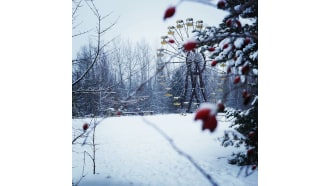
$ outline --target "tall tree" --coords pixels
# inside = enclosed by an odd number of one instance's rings
[[[234,145],[244,145],[248,151],[234,155],[235,157],[231,163],[242,165],[253,165],[252,169],[256,168],[258,161],[258,142],[257,138],[258,128],[258,120],[257,116],[258,106],[258,80],[257,82],[258,74],[258,0],[219,0],[216,5],[218,9],[229,12],[218,27],[206,27],[206,30],[200,31],[196,31],[197,33],[194,41],[190,41],[184,44],[185,49],[193,50],[197,47],[206,46],[205,50],[212,48],[213,54],[209,57],[214,59],[212,62],[212,66],[222,65],[227,66],[225,78],[228,78],[229,86],[229,90],[223,93],[216,106],[205,106],[197,111],[195,119],[200,119],[204,122],[202,129],[209,129],[212,133],[217,126],[214,109],[220,112],[226,111],[227,117],[232,117],[236,118],[233,126],[238,133],[234,133],[231,138],[226,132],[222,144],[226,146],[229,144]],[[236,104],[228,102],[231,99],[238,101],[242,104],[241,110],[225,108]],[[164,19],[170,18],[174,15],[176,7],[170,7],[165,11]],[[215,6],[210,1],[195,1],[206,5]],[[244,23],[252,22],[248,24]]]

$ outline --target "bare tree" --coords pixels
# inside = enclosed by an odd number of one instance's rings
[[[88,1],[86,0],[85,1],[85,2],[96,18],[97,19],[96,30],[96,38],[97,36],[95,50],[92,56],[92,62],[88,67],[84,73],[82,73],[82,75],[73,81],[72,86],[76,85],[79,81],[81,81],[92,68],[97,61],[101,52],[111,41],[103,43],[102,40],[102,36],[115,25],[118,19],[113,23],[103,28],[102,26],[103,22],[111,13],[104,16],[102,16],[98,9],[95,5],[93,0]],[[77,8],[72,11],[76,12],[77,10],[81,5],[81,1],[78,1]],[[73,13],[73,17],[74,17],[76,13]],[[76,61],[78,60],[73,60],[73,62]]]
[[[78,13],[79,11],[78,10],[83,6],[82,4],[83,0],[72,0],[72,28],[73,32],[71,33],[75,33],[72,36],[72,38],[88,33],[91,30],[77,31],[76,31],[78,28],[82,23],[82,22],[77,23],[76,20],[77,22]]]

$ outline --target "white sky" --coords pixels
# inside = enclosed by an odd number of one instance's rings
[[[214,4],[214,7],[196,2],[183,2],[177,7],[175,15],[163,22],[164,11],[171,5],[178,4],[179,0],[143,0],[135,1],[123,0],[119,1],[111,0],[95,0],[95,3],[102,15],[105,15],[112,12],[112,13],[105,21],[103,25],[105,27],[111,24],[119,17],[117,24],[110,30],[108,32],[104,39],[108,41],[112,39],[113,37],[118,36],[123,39],[128,39],[132,41],[139,41],[143,39],[149,42],[150,46],[155,50],[160,47],[161,36],[167,34],[167,27],[171,25],[176,25],[176,20],[181,19],[185,20],[190,17],[194,18],[194,20],[203,20],[205,25],[216,26],[219,24],[224,17],[225,12],[217,9],[215,6],[217,0],[207,1]],[[82,31],[97,27],[96,26],[97,21],[86,4],[79,11],[79,16],[76,22],[81,24],[77,30],[73,31],[73,34]],[[88,44],[89,40],[88,35],[94,34],[93,31],[87,35],[76,37],[72,39],[72,55],[75,56],[77,52],[84,45]]]

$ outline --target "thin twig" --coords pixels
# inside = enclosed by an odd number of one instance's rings
[[[82,174],[80,178],[76,183],[72,183],[73,186],[78,186],[81,181],[87,174],[84,174],[85,162],[85,152],[87,151],[84,151],[84,160],[83,158],[84,161],[82,170]]]
[[[74,139],[72,140],[72,144],[74,144],[74,142],[78,139],[84,134],[86,133],[84,132],[82,133]]]
[[[107,118],[105,117],[104,117],[97,122],[95,121],[93,126],[88,129],[87,128],[88,132],[86,132],[86,135],[84,140],[82,144],[82,146],[86,145],[86,142],[88,137],[90,133],[90,132],[94,130],[95,127],[96,129],[97,125],[98,125],[105,119]]]
[[[107,43],[102,46],[101,45],[101,35],[103,34],[115,25],[118,19],[117,19],[115,23],[112,24],[108,27],[101,31],[101,24],[102,18],[98,10],[95,5],[93,0],[88,1],[93,5],[91,5],[85,0],[86,3],[90,9],[94,14],[97,17],[98,23],[96,30],[97,30],[97,47],[95,57],[92,62],[84,73],[76,80],[72,83],[72,86],[76,85],[79,82],[83,79],[92,68],[97,61],[98,61],[99,57],[100,54],[103,50],[110,42]]]
[[[91,29],[83,32],[80,32],[71,36],[73,37],[71,38],[75,37],[85,34],[91,31]]]
[[[81,4],[82,0],[80,0],[77,4],[74,0],[73,2],[75,5],[75,6],[72,13],[72,18],[76,15],[77,11],[80,7],[83,7],[79,4]]]
[[[147,120],[143,117],[142,116],[142,120],[147,124],[157,131],[160,135],[164,137],[164,138],[178,154],[186,158],[206,179],[214,186],[218,186],[218,185],[208,173],[199,165],[198,164],[190,155],[186,153],[176,146],[172,138],[171,138],[163,131],[154,124]]]

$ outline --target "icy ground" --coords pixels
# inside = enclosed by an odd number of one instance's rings
[[[167,134],[174,142],[174,144],[184,152],[190,155],[214,180],[220,186],[254,186],[258,185],[258,170],[254,171],[251,175],[245,176],[245,168],[240,171],[240,167],[228,164],[227,161],[233,151],[244,150],[231,147],[223,148],[217,138],[223,136],[223,130],[233,130],[228,128],[229,122],[221,121],[213,134],[208,131],[201,131],[201,122],[193,120],[194,114],[189,114],[185,116],[177,114],[171,114],[169,115],[137,116],[132,116],[110,117],[105,119],[96,127],[95,140],[97,145],[96,158],[96,174],[93,175],[92,161],[85,153],[85,167],[84,164],[84,151],[87,151],[91,156],[93,151],[90,145],[80,145],[85,138],[80,138],[72,146],[72,179],[73,183],[77,183],[82,176],[83,171],[86,176],[82,178],[78,185],[81,186],[103,186],[107,185],[126,186],[143,186],[147,185],[154,186],[207,186],[211,184],[186,158],[180,155],[171,147],[170,143],[151,126],[147,123],[151,122]],[[73,139],[82,132],[82,124],[91,122],[91,118],[73,119]],[[92,132],[90,132],[86,142],[90,144],[92,137]],[[218,116],[218,120],[224,120],[223,116]],[[90,127],[86,133],[92,130]]]

